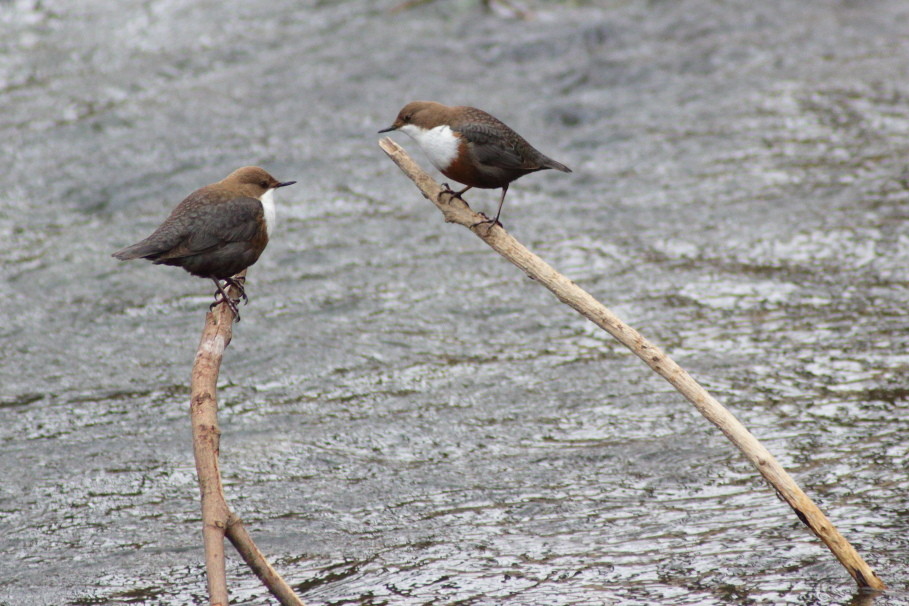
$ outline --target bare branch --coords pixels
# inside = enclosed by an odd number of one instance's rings
[[[224,537],[227,536],[244,559],[275,597],[285,606],[305,606],[267,561],[251,539],[239,518],[230,509],[225,499],[218,460],[220,433],[217,417],[217,382],[224,351],[231,341],[234,317],[227,304],[222,303],[206,315],[206,321],[192,370],[190,412],[192,424],[193,446],[200,489],[203,524],[203,538],[210,604],[214,606],[228,606],[229,601],[226,579]],[[233,287],[227,292],[232,296],[237,296]]]
[[[608,332],[672,385],[696,407],[699,412],[720,429],[751,462],[815,535],[822,540],[854,579],[859,587],[883,591],[887,587],[850,544],[763,445],[725,408],[676,363],[663,352],[586,292],[531,252],[499,226],[476,225],[486,217],[472,211],[466,203],[448,193],[414,162],[399,145],[388,137],[378,143],[383,150],[417,186],[426,198],[435,204],[447,222],[457,223],[470,229],[488,245],[549,290],[561,301],[574,309]]]

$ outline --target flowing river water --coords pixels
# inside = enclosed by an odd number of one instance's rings
[[[185,195],[243,165],[257,164],[298,185],[278,191],[278,227],[262,259],[250,270],[249,299],[220,373],[221,461],[229,500],[263,550],[309,604],[708,605],[742,604],[909,605],[909,163],[909,5],[902,0],[554,1],[494,2],[490,13],[473,0],[437,0],[403,7],[396,1],[0,0],[0,281],[0,605],[206,604],[198,499],[187,414],[189,373],[213,286],[173,268],[115,261],[110,253],[147,235]],[[867,597],[723,436],[645,365],[459,227],[449,225],[377,147],[377,130],[390,124],[402,104],[417,99],[474,105],[492,112],[574,173],[536,173],[512,184],[502,217],[508,231],[662,347],[734,412],[779,459],[892,589]],[[230,553],[229,586],[237,604],[274,604],[253,575]],[[493,211],[499,193],[474,189],[464,197],[478,210]],[[393,135],[421,164],[429,164],[410,139]]]

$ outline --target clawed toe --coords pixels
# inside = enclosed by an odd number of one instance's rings
[[[233,301],[238,304],[242,300],[244,305],[248,305],[248,297],[245,292],[245,278],[239,277],[241,278],[230,278],[225,281],[228,287],[232,286],[239,291],[239,297]]]
[[[448,183],[442,183],[443,190],[440,192],[439,196],[440,200],[442,195],[448,195],[452,198],[456,198],[464,202],[462,195],[471,188],[467,187],[459,191],[456,191],[451,188]]]
[[[496,218],[492,219],[488,218],[485,214],[479,213],[484,219],[475,223],[471,225],[471,229],[475,228],[481,225],[488,225],[486,232],[488,234],[491,229],[495,226],[503,227],[500,221]]]
[[[448,195],[453,198],[458,198],[463,200],[458,193],[451,189],[447,183],[442,183],[443,189],[440,193],[438,197],[441,202],[442,196]]]
[[[243,284],[245,280],[241,278],[229,278],[224,280],[225,284],[223,287],[219,280],[212,280],[215,282],[217,289],[214,302],[210,305],[210,311],[220,304],[225,302],[235,317],[235,321],[239,323],[241,319],[238,306],[241,300],[248,305],[248,298],[245,292]],[[230,297],[224,288],[235,287],[239,292],[239,298],[234,298]]]
[[[234,299],[222,297],[220,293],[216,293],[215,300],[210,306],[210,311],[222,303],[226,303],[233,314],[236,322],[240,322],[241,318],[237,305],[241,299]]]

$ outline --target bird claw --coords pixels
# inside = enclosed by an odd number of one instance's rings
[[[238,303],[242,300],[244,305],[248,305],[248,297],[245,292],[245,278],[241,277],[236,278],[229,278],[225,280],[227,288],[232,286],[239,291],[239,297],[233,300]]]
[[[451,189],[448,183],[442,183],[443,190],[439,194],[439,198],[441,202],[441,196],[448,195],[453,198],[458,198],[463,200],[458,193]]]
[[[497,218],[493,219],[488,218],[484,213],[478,213],[485,219],[471,225],[471,230],[472,229],[485,224],[489,226],[486,231],[487,235],[494,226],[503,227],[502,223]]]
[[[241,319],[237,305],[240,301],[240,299],[234,299],[222,297],[220,293],[216,293],[214,302],[209,306],[210,312],[217,306],[222,303],[226,303],[228,307],[235,317],[235,321],[239,323]]]
[[[220,304],[225,302],[235,317],[235,321],[239,323],[241,320],[238,305],[242,300],[244,304],[248,304],[248,297],[245,292],[244,285],[245,279],[241,278],[228,278],[224,280],[226,286],[222,287],[220,281],[216,280],[217,290],[214,301],[210,306],[210,311]],[[225,289],[232,286],[239,291],[239,297],[235,298],[229,297]]]
[[[459,191],[453,190],[448,183],[442,183],[443,190],[439,193],[439,200],[444,195],[449,195],[452,199],[456,198],[466,203],[462,196],[470,187],[465,188]]]

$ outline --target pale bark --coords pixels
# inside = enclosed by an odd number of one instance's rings
[[[304,606],[302,602],[268,562],[253,542],[239,518],[230,509],[225,499],[218,460],[220,433],[217,417],[217,382],[224,351],[231,341],[234,316],[226,304],[222,303],[208,313],[192,370],[190,411],[193,437],[193,447],[201,495],[201,505],[203,524],[203,540],[210,605],[228,606],[224,542],[226,535],[250,567],[283,606]]]
[[[499,226],[491,227],[489,223],[477,225],[486,217],[472,211],[465,202],[447,192],[413,161],[399,145],[388,137],[378,142],[382,149],[417,186],[425,197],[436,205],[447,222],[457,223],[470,229],[488,245],[549,290],[561,301],[574,309],[608,332],[671,384],[732,442],[754,465],[761,474],[790,506],[801,521],[824,542],[860,587],[882,590],[887,587],[850,544],[770,453],[738,420],[683,369],[663,352],[586,292],[531,252]]]

